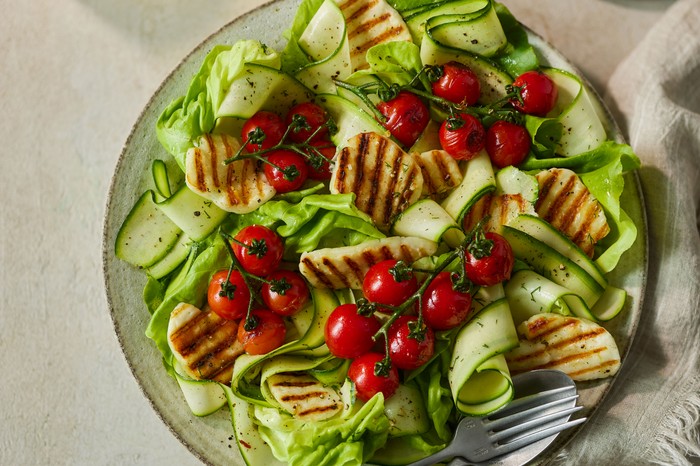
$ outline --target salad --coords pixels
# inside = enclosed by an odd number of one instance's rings
[[[640,165],[629,146],[612,141],[582,81],[571,73],[541,64],[523,29],[503,5],[487,0],[451,0],[437,3],[420,0],[303,0],[291,25],[285,50],[274,50],[254,39],[213,47],[182,96],[164,108],[155,128],[158,139],[175,164],[156,159],[152,167],[153,187],[139,198],[116,236],[115,255],[145,272],[148,280],[142,296],[152,317],[145,332],[163,355],[164,368],[182,389],[184,399],[195,416],[206,416],[228,406],[239,451],[247,464],[407,464],[444,448],[459,417],[485,415],[504,406],[513,398],[512,374],[539,368],[557,368],[580,382],[615,375],[621,361],[613,336],[602,325],[623,310],[627,292],[608,283],[607,275],[636,240],[636,227],[620,205],[624,174]]]

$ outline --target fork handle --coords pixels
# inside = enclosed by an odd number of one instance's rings
[[[459,456],[451,447],[451,445],[444,449],[437,452],[427,457],[412,463],[406,466],[432,466],[436,464],[442,460],[453,458]]]

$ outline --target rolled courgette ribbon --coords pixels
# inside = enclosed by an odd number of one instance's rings
[[[339,302],[333,291],[325,289],[311,288],[312,304],[304,308],[292,317],[295,326],[301,336],[264,355],[251,355],[245,354],[238,357],[235,363],[232,378],[231,388],[237,397],[253,404],[270,407],[274,406],[269,393],[261,387],[261,383],[257,381],[257,377],[267,364],[268,370],[268,376],[275,372],[275,364],[269,364],[276,356],[296,356],[295,363],[303,365],[305,370],[317,366],[325,361],[324,357],[330,353],[324,343],[324,327],[329,314],[338,306]]]
[[[477,313],[459,332],[456,338],[449,371],[448,378],[456,408],[463,414],[477,416],[489,413],[508,403],[513,397],[513,385],[503,353],[517,346],[518,339],[508,303],[504,296],[502,285],[498,285],[482,291],[477,295],[477,300],[486,300],[482,308]]]
[[[493,56],[507,44],[507,39],[504,32],[491,0],[457,0],[436,4],[428,4],[424,7],[405,13],[405,20],[416,43],[420,43],[426,35],[438,45],[487,57]]]

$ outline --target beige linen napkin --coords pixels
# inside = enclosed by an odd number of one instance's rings
[[[609,82],[607,101],[615,111],[643,165],[639,173],[645,197],[649,232],[649,271],[642,316],[635,340],[613,389],[598,412],[558,459],[560,463],[587,465],[619,465],[658,464],[681,465],[700,464],[700,236],[698,232],[700,200],[700,0],[683,0],[673,5],[626,60],[620,64]]]

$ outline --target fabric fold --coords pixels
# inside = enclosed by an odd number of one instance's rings
[[[642,313],[636,337],[610,394],[587,425],[554,462],[564,464],[654,464],[687,465],[696,464],[700,457],[700,238],[698,230],[700,223],[700,85],[700,0],[682,0],[673,5],[632,53],[619,66],[608,83],[606,99],[643,165],[638,174],[644,193],[648,225],[649,261],[647,284]]]

